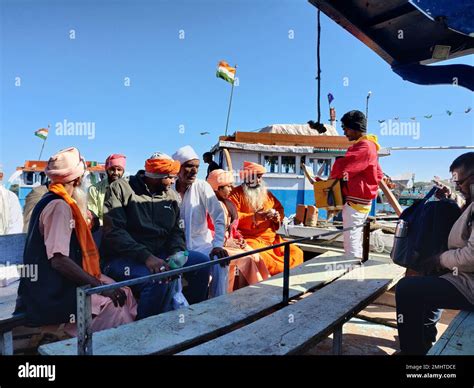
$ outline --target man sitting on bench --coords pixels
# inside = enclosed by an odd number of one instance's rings
[[[210,185],[206,182],[197,178],[200,163],[198,156],[192,147],[188,145],[178,149],[172,158],[180,161],[181,165],[175,187],[180,199],[181,216],[185,226],[186,244],[188,248],[202,253],[212,260],[228,256],[227,252],[223,247],[224,243],[225,223],[223,210]],[[227,293],[228,266],[221,262],[219,265],[213,265],[210,270],[211,280],[209,287],[209,294],[211,298]],[[208,216],[212,220],[215,230],[214,237],[209,229],[207,220]]]
[[[238,229],[238,213],[234,203],[228,199],[233,187],[234,178],[232,171],[225,171],[221,169],[217,169],[210,172],[207,181],[211,186],[215,193],[224,212],[225,220],[225,240],[224,247],[230,256],[236,255],[252,249],[245,240]],[[254,254],[238,259],[234,260],[230,263],[229,268],[228,291],[231,292],[238,289],[261,281],[267,279],[270,275],[263,260],[260,258],[259,254]]]
[[[49,191],[36,205],[31,216],[24,254],[24,265],[37,267],[37,276],[33,278],[21,277],[18,293],[17,312],[25,312],[28,325],[39,326],[67,323],[63,330],[72,336],[76,335],[75,319],[76,311],[76,288],[83,285],[99,286],[105,283],[113,283],[112,279],[102,276],[99,266],[99,255],[90,231],[87,218],[87,196],[81,185],[83,176],[86,170],[85,162],[76,148],[69,148],[61,151],[49,159],[45,172],[50,179]],[[133,321],[136,315],[136,303],[129,288],[121,288],[92,295],[92,331],[98,331],[118,326]]]
[[[451,229],[448,239],[448,250],[432,257],[425,264],[426,271],[445,273],[444,275],[406,277],[399,281],[396,288],[396,300],[400,346],[402,354],[410,354],[419,355],[426,354],[436,339],[437,332],[436,325],[438,318],[437,309],[444,308],[474,311],[474,230],[473,226],[474,214],[474,151],[462,155],[455,159],[450,167],[457,190],[465,197],[466,203],[463,208],[463,212]]]
[[[248,245],[255,249],[281,243],[283,241],[276,232],[280,227],[281,221],[284,216],[284,210],[281,204],[277,199],[266,187],[263,177],[267,170],[264,167],[256,163],[245,161],[240,176],[243,181],[242,185],[234,188],[229,198],[237,207],[239,218],[239,228]],[[284,250],[282,247],[261,252],[260,256],[264,261],[271,275],[274,275],[282,272],[284,268]],[[294,245],[290,245],[290,268],[303,263],[303,254],[302,250]]]
[[[126,166],[126,156],[119,154],[110,154],[105,161],[106,176],[104,179],[94,185],[90,186],[88,192],[88,209],[94,213],[98,218],[101,226],[103,223],[103,211],[105,195],[108,187],[113,182],[123,177]]]
[[[104,230],[102,244],[103,253],[106,258],[104,272],[118,281],[145,276],[166,271],[170,268],[165,260],[173,254],[186,250],[184,233],[180,225],[180,214],[177,195],[171,188],[180,168],[180,163],[157,151],[145,162],[145,171],[141,170],[127,180],[121,178],[110,184],[104,203]],[[139,283],[131,288],[139,299],[137,320],[174,309],[172,299],[168,296],[175,290],[176,283],[158,282]],[[188,284],[185,296],[190,304],[206,300],[209,275],[209,267],[185,274]],[[185,267],[209,261],[208,256],[190,250]]]

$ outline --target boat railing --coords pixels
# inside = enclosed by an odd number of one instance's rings
[[[262,252],[275,249],[275,248],[284,247],[283,291],[282,302],[285,306],[289,301],[290,258],[290,245],[306,241],[316,240],[320,238],[347,231],[363,228],[363,252],[362,263],[368,260],[369,256],[370,228],[370,220],[366,220],[364,223],[350,227],[333,231],[322,233],[312,236],[299,238],[257,249],[203,263],[155,274],[95,287],[88,285],[77,288],[77,310],[78,346],[77,344],[78,355],[93,355],[92,344],[93,336],[91,328],[92,322],[91,299],[91,295],[127,286],[131,286],[139,284],[164,280],[189,272],[228,262]]]

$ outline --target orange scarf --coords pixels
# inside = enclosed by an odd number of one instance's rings
[[[99,263],[100,257],[96,246],[89,228],[76,202],[66,191],[63,185],[58,183],[49,184],[49,191],[50,191],[64,199],[71,208],[73,216],[76,236],[78,240],[82,253],[82,266],[84,271],[97,278],[100,278],[101,274]]]

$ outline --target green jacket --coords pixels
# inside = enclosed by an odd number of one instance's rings
[[[96,215],[98,216],[101,226],[103,223],[104,207],[104,203],[106,192],[109,186],[108,179],[107,177],[102,180],[96,184],[89,187],[88,194],[88,209]]]
[[[184,232],[181,228],[178,200],[178,194],[173,190],[152,195],[143,180],[143,171],[139,171],[135,176],[131,176],[128,181],[124,179],[119,179],[110,185],[105,196],[104,207],[104,233],[101,248],[106,259],[113,257],[129,257],[143,263],[150,254],[163,258],[164,255],[171,255],[179,251],[184,251],[186,248]]]

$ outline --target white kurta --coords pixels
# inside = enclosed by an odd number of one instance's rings
[[[22,233],[23,225],[23,218],[21,206],[18,197],[14,193],[7,189],[2,185],[0,185],[0,235]]]
[[[180,204],[180,217],[184,221],[186,245],[187,249],[200,252],[208,256],[213,248],[221,248],[224,246],[225,234],[225,218],[223,210],[220,203],[210,185],[205,181],[197,179],[187,190]],[[223,294],[227,292],[227,287],[228,267],[223,268],[219,265],[213,265],[211,269],[212,280],[210,286],[210,297],[215,297]],[[214,239],[207,223],[207,214],[209,214],[213,222],[215,229]]]
[[[225,224],[225,219],[223,210],[214,192],[209,184],[205,181],[197,179],[187,190],[180,204],[180,215],[185,225],[185,236],[187,249],[197,251],[209,255],[212,249],[217,247],[221,248],[224,246]],[[213,239],[207,223],[207,214],[209,214],[215,227],[215,235]]]

